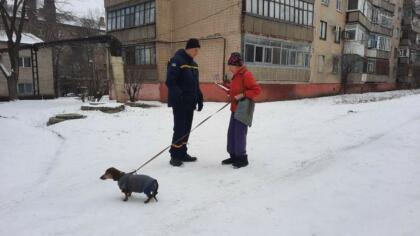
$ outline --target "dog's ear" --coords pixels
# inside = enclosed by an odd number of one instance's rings
[[[105,173],[114,173],[118,171],[116,168],[112,167],[111,167],[107,169]]]
[[[113,180],[116,181],[120,179],[124,174],[125,173],[113,167],[110,167],[112,168],[107,169],[106,173],[112,176]]]

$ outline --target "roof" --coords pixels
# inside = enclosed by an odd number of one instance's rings
[[[31,45],[33,44],[45,42],[43,40],[30,33],[22,33],[21,43],[23,44],[27,44]],[[8,40],[8,38],[6,33],[4,30],[0,30],[0,42],[7,42]],[[16,37],[14,34],[14,41]]]

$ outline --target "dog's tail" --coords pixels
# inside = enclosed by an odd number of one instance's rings
[[[159,185],[157,180],[155,180],[155,190],[153,196],[153,197],[157,202],[158,200],[156,197],[156,196],[158,193]]]

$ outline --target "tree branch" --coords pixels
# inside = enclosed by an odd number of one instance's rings
[[[11,18],[6,8],[5,9],[6,0],[1,0],[0,5],[0,12],[3,22],[7,36],[10,38],[10,37],[14,34],[10,35],[10,30],[9,23],[11,19]]]
[[[26,15],[26,10],[27,0],[22,0],[22,7],[20,21],[19,23],[18,30],[16,33],[16,44],[19,45],[21,40],[23,28],[24,23]]]

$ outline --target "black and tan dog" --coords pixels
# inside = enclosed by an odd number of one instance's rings
[[[127,201],[130,196],[131,196],[132,192],[143,193],[149,198],[143,203],[148,203],[153,197],[157,201],[156,195],[158,194],[158,190],[159,186],[157,180],[148,176],[129,173],[127,174],[113,167],[107,169],[104,174],[99,178],[103,180],[109,179],[113,179],[114,181],[118,181],[118,185],[121,190],[125,195],[123,201]]]

